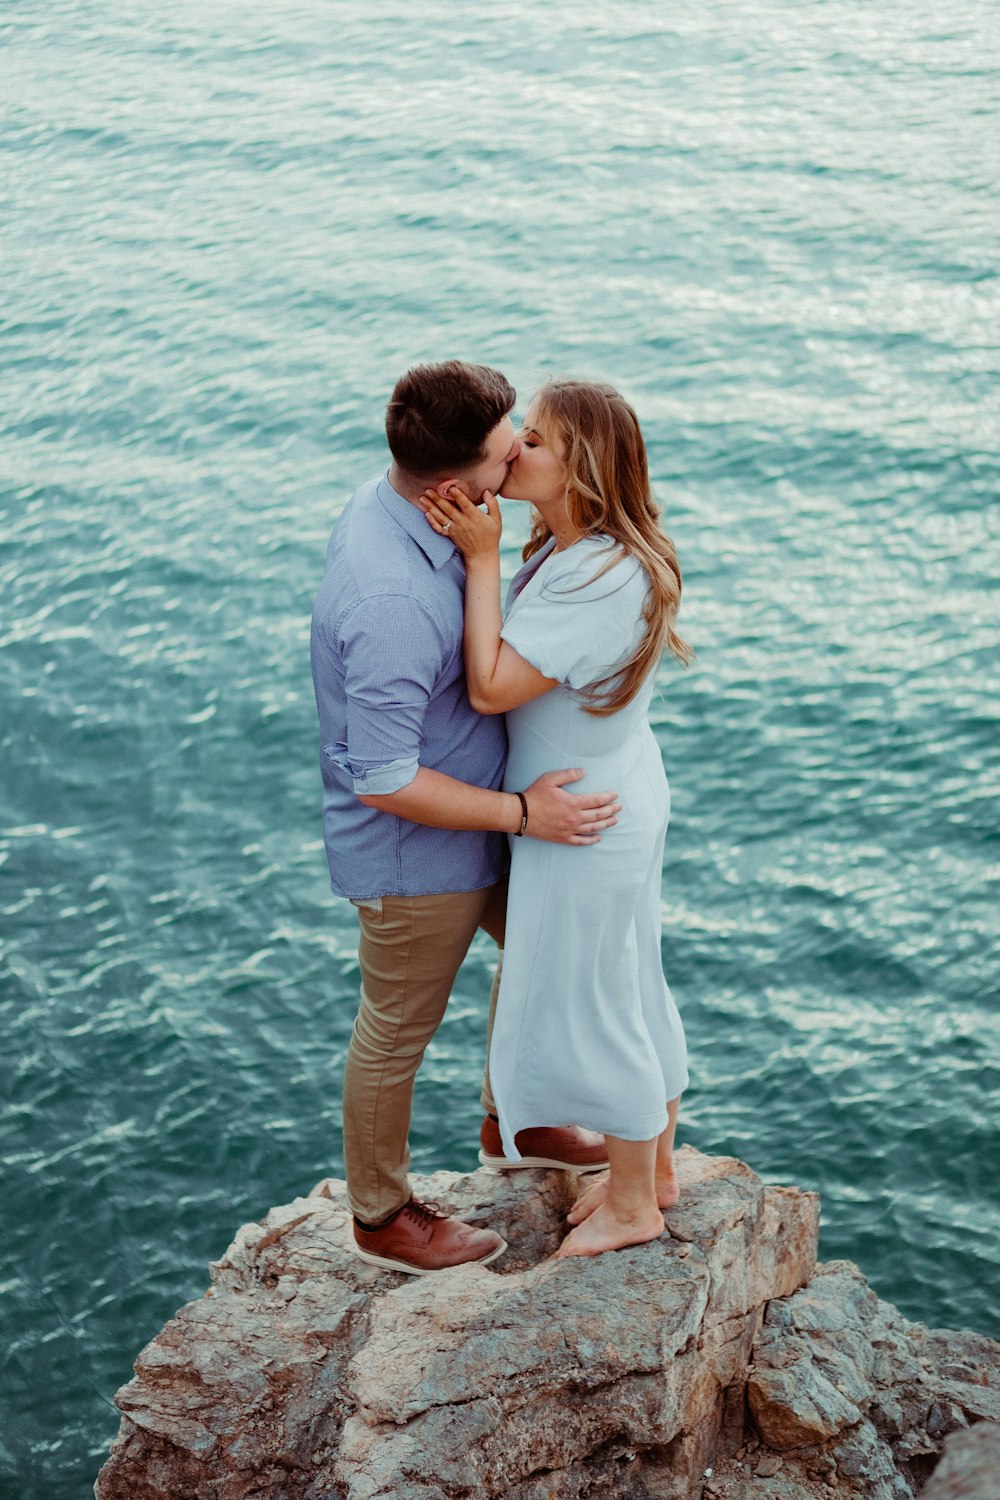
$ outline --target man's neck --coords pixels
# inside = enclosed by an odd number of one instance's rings
[[[388,481],[395,491],[411,503],[416,503],[423,491],[432,486],[426,481],[420,480],[403,470],[393,460],[388,472]]]

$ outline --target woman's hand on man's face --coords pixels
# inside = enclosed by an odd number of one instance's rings
[[[425,491],[417,502],[433,529],[453,542],[467,560],[476,557],[489,557],[498,552],[502,526],[502,520],[499,505],[495,495],[488,490],[483,492],[482,501],[486,511],[475,505],[456,482],[448,486],[445,492],[432,489]]]

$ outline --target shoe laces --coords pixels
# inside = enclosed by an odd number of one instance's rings
[[[410,1215],[418,1224],[421,1228],[429,1226],[436,1219],[442,1219],[446,1217],[438,1204],[434,1203],[425,1204],[415,1199],[411,1199],[404,1207],[402,1212]]]

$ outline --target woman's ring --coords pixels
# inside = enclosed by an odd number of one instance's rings
[[[443,523],[441,527],[441,531],[443,535],[447,535],[450,531],[452,525],[452,521],[448,520],[447,522]]]

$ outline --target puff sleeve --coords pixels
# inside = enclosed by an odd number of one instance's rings
[[[642,611],[649,585],[645,571],[635,559],[620,553],[612,566],[603,572],[614,544],[586,538],[547,560],[537,580],[532,580],[512,603],[500,636],[522,657],[544,675],[579,691],[606,677],[636,649],[645,628]]]

